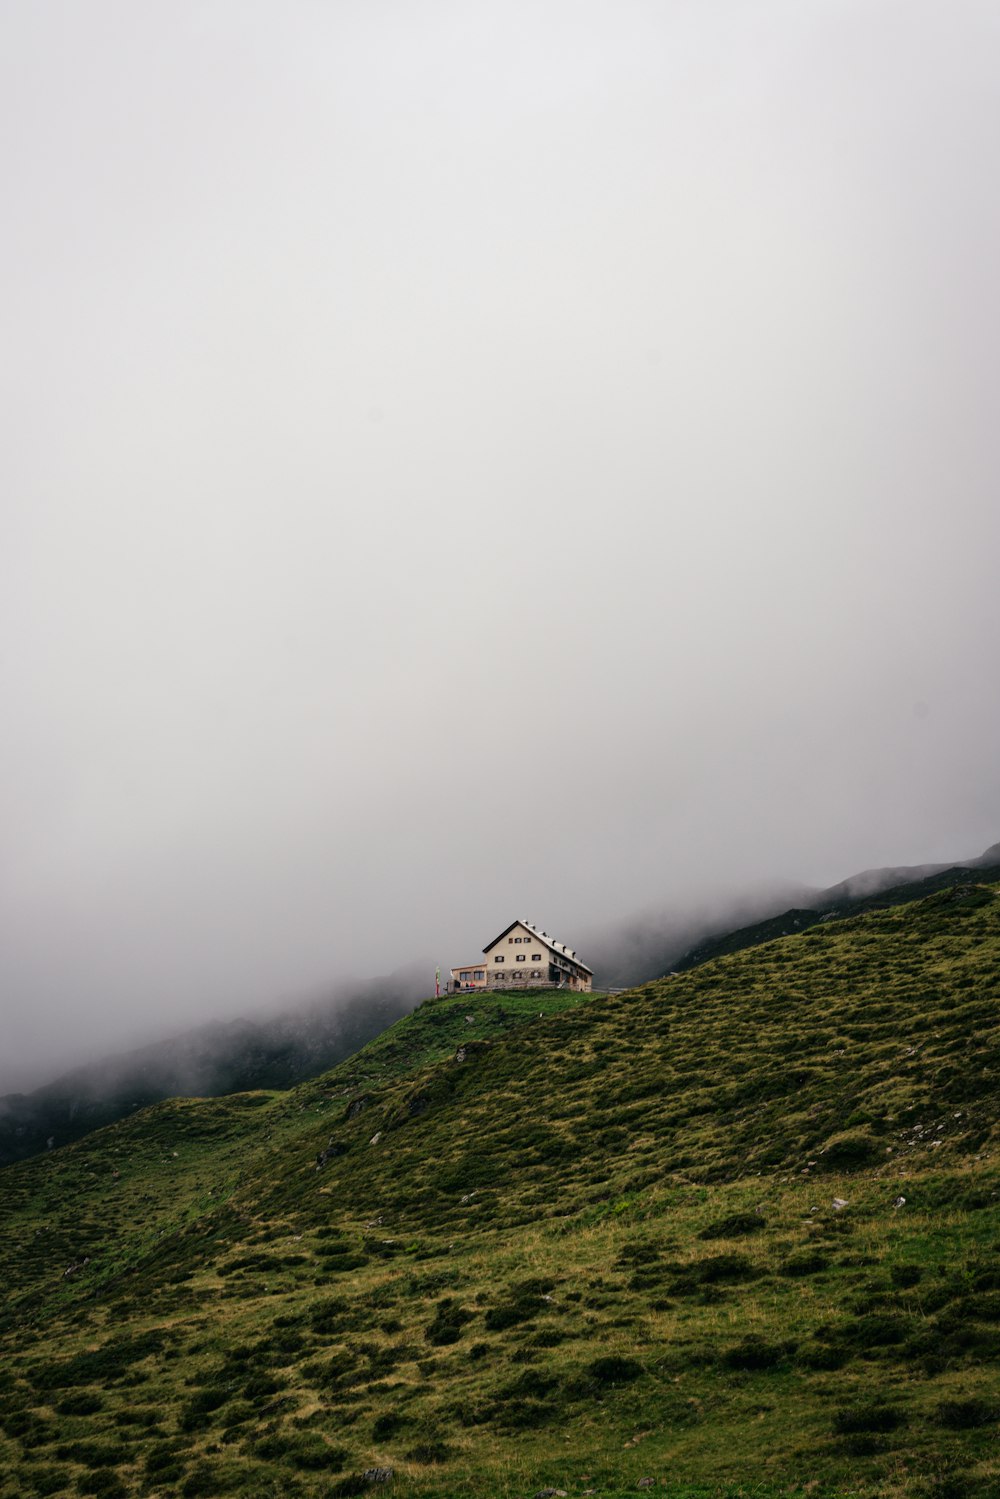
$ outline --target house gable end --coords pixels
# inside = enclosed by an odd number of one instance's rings
[[[487,959],[497,948],[506,953],[508,947],[517,944],[520,948],[535,945],[551,950],[551,945],[522,921],[514,921],[482,951]]]
[[[523,927],[524,923],[518,919],[509,924],[500,934],[484,947],[483,953],[487,954],[510,934],[513,933],[515,928]],[[534,934],[529,932],[530,936]]]
[[[484,956],[489,957],[502,943],[505,951],[508,940],[518,929],[523,934],[526,941],[539,945],[550,955],[561,963],[574,966],[585,973],[592,976],[592,970],[585,964],[569,949],[522,919],[518,919],[511,923],[483,949]]]

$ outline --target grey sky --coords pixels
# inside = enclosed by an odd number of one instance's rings
[[[2,928],[0,1088],[8,1075],[416,958],[463,961],[519,913],[581,948],[593,924],[784,876],[826,884],[866,865],[974,854],[1000,836],[998,506],[1000,14],[993,4],[543,0],[539,3],[36,3],[0,11],[2,381]]]

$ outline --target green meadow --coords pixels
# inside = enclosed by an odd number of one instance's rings
[[[1000,901],[993,886],[966,885],[734,953],[620,995],[468,995],[429,1000],[345,1064],[291,1091],[161,1103],[63,1149],[0,1173],[4,1297],[0,1336],[0,1495],[201,1496],[532,1496],[546,1489],[606,1497],[650,1491],[680,1499],[865,1496],[1000,1497],[1000,1025]]]

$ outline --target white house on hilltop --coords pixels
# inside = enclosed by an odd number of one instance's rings
[[[565,987],[584,992],[592,991],[593,972],[577,957],[577,953],[526,921],[520,920],[512,923],[483,949],[483,958],[475,963],[451,968],[451,990],[524,987]]]

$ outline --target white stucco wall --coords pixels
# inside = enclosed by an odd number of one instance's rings
[[[483,952],[490,978],[502,971],[506,976],[502,982],[512,982],[510,975],[515,973],[521,982],[529,982],[534,975],[535,982],[547,982],[549,977],[549,965],[555,956],[550,949],[519,922],[510,931]],[[576,980],[575,986],[587,991],[591,986],[590,976],[579,970],[574,976]],[[519,954],[524,956],[525,962],[517,962]],[[572,965],[573,959],[564,960]]]

